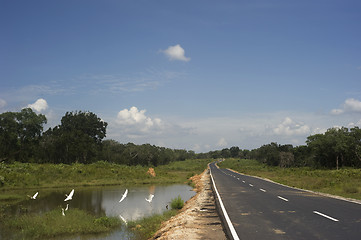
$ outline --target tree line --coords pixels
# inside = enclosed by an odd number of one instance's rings
[[[174,161],[181,161],[195,157],[195,153],[191,151],[172,149],[162,147],[158,147],[150,144],[136,145],[132,143],[125,144],[121,144],[113,140],[103,140],[106,136],[106,129],[108,124],[100,119],[95,113],[82,111],[68,112],[63,116],[59,125],[53,128],[43,131],[44,126],[47,122],[46,117],[41,114],[37,114],[30,108],[26,108],[18,112],[7,112],[0,114],[0,162],[4,162],[9,163],[14,161],[40,163],[62,163],[66,164],[77,163],[92,163],[100,160],[120,164],[132,165],[155,166],[165,164]]]
[[[342,127],[340,128],[330,128],[325,133],[310,135],[306,141],[306,145],[296,146],[289,144],[281,145],[274,142],[264,145],[256,149],[250,150],[243,150],[236,146],[206,153],[199,154],[198,157],[211,158],[227,158],[231,157],[236,158],[255,159],[270,166],[291,167],[302,167],[306,166],[316,168],[326,168],[330,169],[344,167],[350,167],[361,168],[361,129],[358,127],[350,128]]]
[[[113,163],[131,165],[155,166],[169,163],[175,161],[181,161],[194,158],[238,158],[255,159],[270,166],[291,167],[299,167],[306,166],[320,168],[361,167],[361,131],[360,127],[348,128],[344,127],[327,129],[326,133],[310,135],[306,141],[306,145],[296,146],[289,144],[282,145],[272,142],[253,150],[241,149],[236,146],[206,153],[197,153],[181,149],[171,149],[148,144],[136,145],[132,143],[122,144],[114,140],[105,140],[107,123],[103,121],[94,113],[80,111],[68,112],[63,116],[59,125],[43,132],[44,125],[48,122],[43,114],[37,114],[30,108],[25,108],[18,112],[6,112],[0,114],[0,162],[10,162],[14,161],[40,163],[62,163],[66,164],[77,163],[92,163],[96,161],[105,161]]]

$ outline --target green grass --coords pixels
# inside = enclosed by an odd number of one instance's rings
[[[106,232],[120,226],[121,222],[119,219],[106,217],[97,218],[81,210],[73,209],[67,211],[65,216],[62,215],[60,208],[41,215],[23,215],[19,217],[8,219],[6,223],[5,223],[8,228],[15,229],[18,234],[17,238],[22,238],[41,239],[50,238],[72,234],[92,234]]]
[[[182,209],[184,205],[184,202],[181,198],[179,194],[178,197],[171,200],[171,208],[174,209]]]
[[[174,162],[170,164],[161,166],[155,168],[156,177],[152,177],[146,174],[148,167],[119,165],[100,161],[92,164],[74,164],[70,165],[62,164],[46,164],[20,163],[16,162],[12,164],[8,164],[0,163],[0,176],[1,182],[0,189],[15,189],[57,187],[82,186],[92,186],[130,184],[141,184],[174,183],[186,182],[188,178],[203,171],[211,160],[195,160],[189,160],[178,162]]]
[[[128,223],[128,227],[134,234],[137,240],[138,239],[148,239],[152,237],[160,227],[162,223],[162,222],[166,221],[177,214],[177,210],[170,210],[168,211],[167,211],[162,214],[158,214],[135,221],[130,222]]]
[[[306,167],[294,168],[287,168],[273,167],[262,164],[254,160],[227,159],[227,160],[217,165],[223,168],[229,168],[238,172],[270,179],[270,180],[290,186],[320,192],[361,200],[361,169],[345,168],[337,170],[314,169]]]

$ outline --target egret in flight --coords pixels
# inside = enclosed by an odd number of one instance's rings
[[[126,189],[123,195],[122,196],[122,197],[119,201],[119,203],[123,201],[127,195],[128,191],[128,189]]]
[[[74,194],[74,190],[73,188],[69,195],[65,194],[66,195],[66,199],[64,201],[72,200],[73,194]]]
[[[151,203],[154,196],[153,194],[150,194],[148,198],[149,199],[145,198],[145,200],[150,203]]]
[[[32,196],[28,195],[26,195],[32,199],[36,199],[36,198],[38,194],[38,192],[37,192]]]

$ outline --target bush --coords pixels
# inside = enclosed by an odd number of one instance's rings
[[[179,194],[178,197],[174,199],[172,199],[171,204],[171,208],[174,209],[179,209],[183,208],[184,204],[184,202],[181,198]]]

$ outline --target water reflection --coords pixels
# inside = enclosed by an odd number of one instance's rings
[[[155,214],[160,214],[166,210],[166,206],[170,204],[171,199],[176,198],[179,194],[184,201],[188,200],[196,193],[192,191],[191,186],[180,184],[175,185],[127,186],[88,188],[75,188],[75,192],[72,200],[64,203],[65,195],[69,193],[71,189],[41,190],[36,200],[29,199],[19,204],[6,209],[6,214],[10,214],[15,216],[27,213],[36,213],[41,214],[56,209],[66,208],[66,205],[69,204],[69,209],[73,208],[77,208],[91,213],[98,217],[103,216],[109,216],[122,218],[127,221],[137,220],[141,218]],[[117,239],[125,233],[120,229],[106,237],[102,236],[100,239],[104,238],[109,239]],[[149,197],[149,193],[155,196],[150,204],[144,199]],[[126,189],[128,189],[127,196],[122,202],[118,203]],[[0,240],[4,237],[0,231]],[[94,236],[90,239],[96,239]]]

